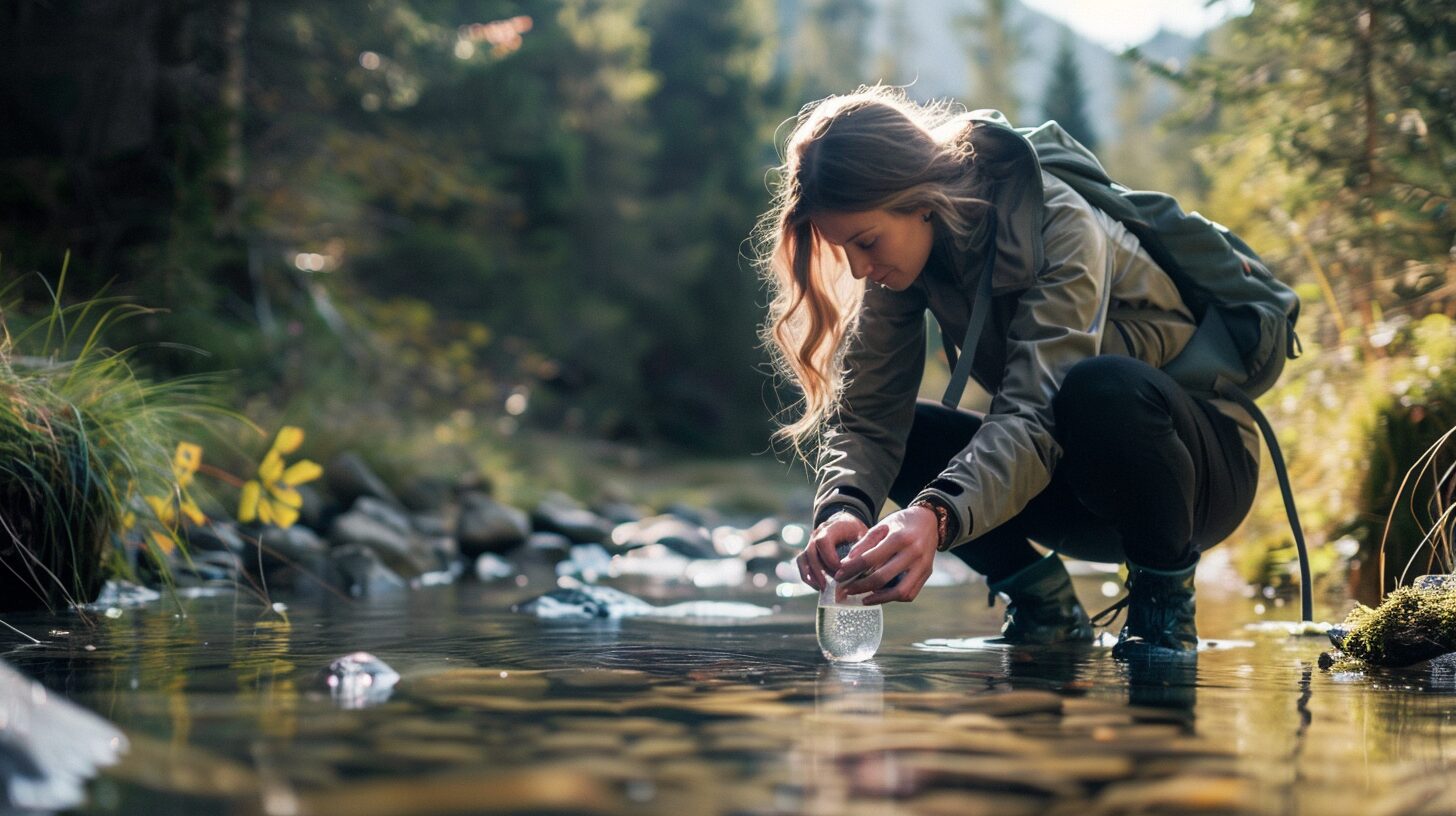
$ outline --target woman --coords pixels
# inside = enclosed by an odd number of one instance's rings
[[[992,111],[956,116],[944,106],[919,107],[893,91],[875,87],[806,107],[789,140],[773,207],[760,224],[761,265],[774,293],[764,336],[780,367],[803,394],[803,414],[778,432],[798,448],[819,439],[814,531],[798,562],[803,580],[820,590],[832,575],[849,595],[869,592],[865,602],[912,601],[929,578],[936,550],[952,550],[1009,600],[1002,636],[1010,644],[1090,642],[1093,632],[1059,557],[1038,555],[1030,540],[1070,556],[1129,564],[1128,617],[1113,655],[1195,652],[1193,575],[1200,553],[1233,532],[1251,505],[1257,474],[1257,440],[1250,417],[1237,405],[1193,397],[1161,370],[1191,338],[1196,324],[1175,286],[1126,229],[1039,167],[1029,144]],[[984,416],[916,399],[925,358],[927,309],[949,339],[965,336],[982,276],[988,274],[989,312],[970,372],[994,397]],[[879,520],[886,498],[902,508]]]

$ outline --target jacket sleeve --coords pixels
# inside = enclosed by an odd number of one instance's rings
[[[956,515],[958,535],[950,545],[955,546],[982,535],[1015,516],[1048,485],[1062,451],[1054,436],[1052,401],[1068,371],[1081,360],[1098,354],[1107,318],[1110,293],[1107,234],[1097,226],[1094,215],[1069,189],[1048,198],[1044,235],[1046,265],[1030,288],[1020,295],[1009,328],[1004,376],[982,425],[968,445],[955,456],[944,471],[917,497],[947,505]]]
[[[873,525],[902,462],[924,365],[926,337],[924,292],[919,286],[895,292],[867,282],[855,332],[845,353],[845,384],[840,406],[827,431],[816,468],[819,481],[812,520],[816,526],[836,511],[846,510]]]

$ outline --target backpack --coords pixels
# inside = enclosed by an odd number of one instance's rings
[[[1303,620],[1312,621],[1311,579],[1306,548],[1281,450],[1271,425],[1252,399],[1267,391],[1281,374],[1286,358],[1296,358],[1302,350],[1295,329],[1301,303],[1292,289],[1277,279],[1258,255],[1231,231],[1195,212],[1186,214],[1173,197],[1161,192],[1134,191],[1113,181],[1092,152],[1072,138],[1054,120],[1037,127],[1013,129],[1028,142],[1039,165],[1124,226],[1172,280],[1198,324],[1195,332],[1179,355],[1161,368],[1190,393],[1207,398],[1222,398],[1238,403],[1251,415],[1263,435],[1273,463],[1299,555]],[[967,382],[976,345],[990,309],[992,269],[997,252],[989,251],[959,355],[945,337],[947,358],[953,370],[943,403],[955,408]],[[969,119],[1013,131],[1001,113],[987,110],[970,113]],[[993,220],[991,246],[996,246]]]
[[[1191,392],[1205,396],[1220,395],[1230,384],[1252,399],[1268,391],[1282,371],[1285,359],[1297,357],[1301,350],[1295,328],[1301,304],[1293,289],[1277,279],[1258,255],[1233,232],[1195,212],[1186,214],[1172,196],[1158,192],[1131,190],[1113,181],[1093,154],[1052,121],[1036,128],[1017,129],[1032,144],[1041,167],[1068,185],[1091,204],[1123,224],[1174,283],[1199,326],[1181,354],[1162,369]]]

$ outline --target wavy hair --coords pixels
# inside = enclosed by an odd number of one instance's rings
[[[810,218],[820,213],[884,210],[905,214],[927,207],[961,249],[970,249],[989,204],[977,193],[981,186],[961,109],[948,103],[922,105],[909,101],[900,89],[875,86],[808,104],[799,113],[772,182],[772,207],[760,217],[753,235],[757,266],[771,293],[768,315],[759,335],[773,357],[776,372],[797,387],[802,396],[797,418],[781,418],[775,439],[788,441],[801,457],[807,442],[818,437],[837,407],[844,387],[843,354],[855,329],[865,287],[850,276],[845,253],[819,235]]]

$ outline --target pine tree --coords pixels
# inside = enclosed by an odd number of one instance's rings
[[[1012,24],[1010,17],[1011,0],[983,0],[981,10],[957,16],[953,23],[961,35],[971,73],[968,84],[967,106],[971,108],[992,108],[1002,111],[1014,124],[1019,124],[1020,103],[1015,92],[1012,78],[1018,64],[1025,55],[1021,28]]]
[[[1057,52],[1043,102],[1044,117],[1056,121],[1074,138],[1090,149],[1096,150],[1097,136],[1086,111],[1086,94],[1082,81],[1072,39],[1069,33],[1064,33]]]

